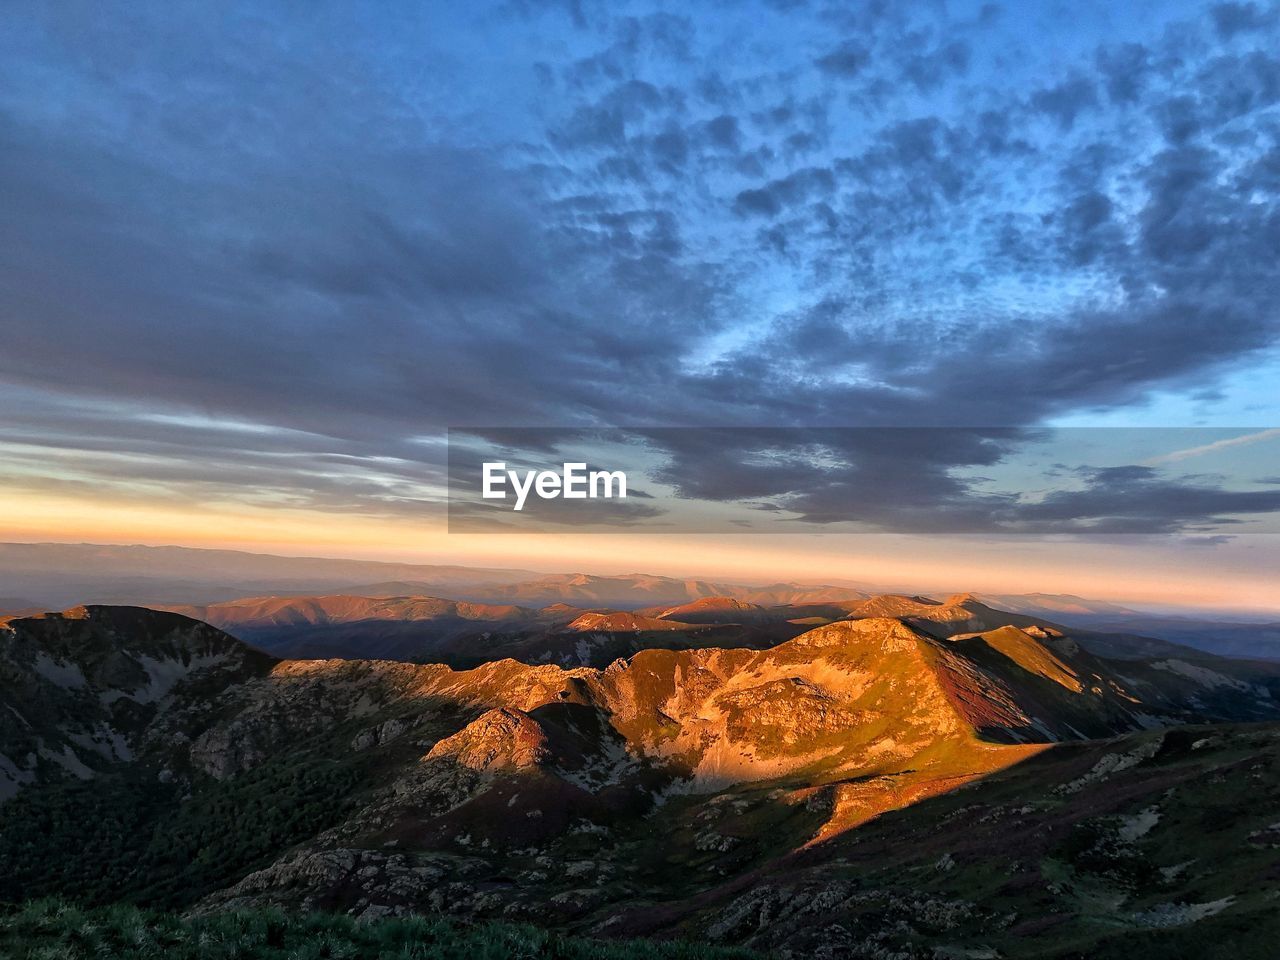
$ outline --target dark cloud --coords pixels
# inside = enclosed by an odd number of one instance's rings
[[[1201,101],[1209,123],[1224,123],[1270,107],[1280,101],[1280,59],[1264,51],[1256,50],[1243,55],[1224,55],[1211,58],[1198,73],[1197,80]]]
[[[1035,92],[1029,100],[1033,109],[1054,119],[1062,130],[1070,130],[1081,113],[1097,104],[1097,94],[1094,82],[1087,77],[1074,77],[1055,85]]]
[[[740,132],[737,118],[731,115],[721,114],[705,123],[704,129],[710,142],[717,147],[735,152],[740,147]]]
[[[1236,2],[1217,4],[1211,11],[1212,19],[1220,35],[1228,40],[1238,34],[1263,30],[1276,24],[1277,14],[1274,5],[1265,7],[1253,2],[1240,3]]]
[[[952,78],[967,73],[971,58],[971,47],[963,40],[953,40],[929,51],[910,55],[903,66],[903,76],[922,92],[933,91]]]
[[[645,505],[600,505],[634,530],[666,526],[682,531],[720,529],[726,524],[785,532],[832,527],[878,532],[909,533],[1063,535],[1092,537],[1189,534],[1205,538],[1212,529],[1273,532],[1280,509],[1279,491],[1226,489],[1221,479],[1170,475],[1151,466],[1127,464],[1113,467],[1029,466],[1068,450],[1084,436],[1092,449],[1123,457],[1133,433],[958,428],[738,428],[644,429],[607,433],[615,444],[625,438],[631,450],[632,483],[639,475],[672,491]],[[480,461],[500,459],[525,469],[591,458],[587,452],[607,437],[600,431],[486,430],[457,456],[451,439],[451,475],[458,477],[458,487],[476,492]],[[540,529],[543,521],[591,526],[600,521],[599,513],[576,515],[562,503],[538,503],[539,513],[507,519],[511,529]],[[992,477],[1015,466],[1019,474],[1030,470],[1039,493],[1029,495]],[[708,503],[732,504],[740,509],[724,516],[700,509]],[[492,514],[492,502],[471,511],[472,495],[465,516]]]
[[[843,77],[853,77],[860,73],[871,61],[871,53],[861,42],[854,40],[847,40],[815,60],[819,69],[826,73]]]
[[[1020,506],[1015,515],[1015,522],[1036,531],[1142,534],[1176,533],[1184,530],[1245,523],[1240,515],[1274,514],[1280,510],[1280,491],[1230,491],[1208,485],[1162,479],[1149,467],[1125,466],[1093,470],[1083,491],[1053,491],[1040,503]]]
[[[1113,217],[1114,205],[1108,196],[1098,191],[1087,191],[1075,198],[1063,212],[1062,218],[1063,240],[1067,253],[1074,263],[1084,265],[1096,260],[1102,253],[1112,251],[1123,240],[1115,234]]]
[[[835,179],[832,170],[820,168],[808,168],[793,172],[787,176],[767,183],[760,187],[740,192],[735,200],[734,210],[741,215],[759,214],[769,216],[777,215],[787,208],[814,198],[830,193],[835,187]]]
[[[956,20],[932,5],[772,6],[671,15],[640,4],[516,4],[504,18],[461,8],[416,16],[390,9],[355,22],[264,7],[257,20],[136,7],[109,18],[87,7],[16,16],[0,55],[0,240],[5,246],[0,382],[12,399],[1,416],[5,443],[49,450],[64,478],[121,482],[134,469],[157,488],[201,483],[252,491],[378,510],[379,489],[413,508],[439,473],[439,449],[416,442],[454,424],[930,425],[1032,427],[1051,418],[1140,404],[1158,390],[1201,394],[1275,345],[1280,173],[1274,106],[1280,99],[1275,17],[1257,4],[1224,4],[1194,19],[1162,18],[1060,48],[1049,9],[1037,10],[1048,32],[1029,45],[1011,14]],[[1012,439],[942,448],[901,475],[880,461],[806,487],[804,456],[784,455],[737,480],[744,498],[782,497],[817,524],[877,482],[924,506],[997,515],[1004,507],[955,477]],[[1220,506],[1139,478],[1091,478],[1092,504],[1136,490],[1187,506],[1170,523],[1199,523]],[[223,424],[223,428],[156,426],[155,413]],[[40,473],[28,451],[23,477]]]
[[[1236,538],[1226,535],[1211,535],[1207,536],[1188,536],[1180,538],[1179,542],[1188,546],[1195,547],[1205,547],[1209,548],[1223,546],[1233,542]]]
[[[1109,97],[1113,103],[1129,104],[1138,102],[1147,85],[1152,68],[1150,52],[1144,45],[1136,43],[1127,43],[1112,47],[1103,47],[1097,53],[1097,63]]]
[[[1172,97],[1153,108],[1164,136],[1171,144],[1180,145],[1189,141],[1201,131],[1201,125],[1199,104],[1194,97],[1183,95]]]
[[[680,109],[683,98],[680,92],[671,88],[662,89],[645,81],[630,79],[619,83],[598,100],[578,107],[564,124],[555,131],[552,142],[563,147],[616,147],[626,145],[629,135],[653,115],[664,115]]]

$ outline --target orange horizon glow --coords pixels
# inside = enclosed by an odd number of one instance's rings
[[[1185,607],[1272,610],[1280,608],[1272,576],[1264,566],[1207,567],[1200,559],[1113,543],[1048,543],[1029,537],[960,540],[941,536],[805,534],[448,534],[441,519],[409,523],[403,519],[229,503],[157,505],[27,491],[0,492],[0,541],[163,545],[242,550],[286,556],[319,556],[412,563],[441,563],[611,575],[641,572],[673,577],[752,582],[804,581],[825,582],[855,581],[907,592],[954,591],[1075,594],[1093,599]]]

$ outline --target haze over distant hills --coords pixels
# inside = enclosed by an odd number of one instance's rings
[[[353,613],[367,600],[426,600],[539,610],[561,603],[577,610],[565,623],[585,611],[633,611],[652,616],[685,604],[734,602],[763,607],[794,607],[787,619],[834,618],[837,609],[847,614],[856,603],[887,593],[875,584],[781,582],[754,584],[642,574],[602,576],[582,573],[548,574],[520,569],[275,556],[235,551],[190,548],[80,544],[0,544],[0,613],[32,613],[84,603],[132,604],[180,609],[198,617],[203,612],[229,629],[242,615],[226,618],[209,608],[232,602],[241,611],[286,598],[297,603],[276,604],[282,610],[308,605],[323,610],[347,605],[351,611],[335,618],[325,614],[311,624],[318,632],[304,647],[280,649],[286,653],[347,655],[353,630],[346,633],[345,647],[321,636],[329,622],[377,621],[383,634],[360,654],[403,656],[403,642],[413,629],[394,624],[447,619],[438,612],[419,617],[426,608],[405,602],[382,606],[380,613],[362,618]],[[1280,621],[1198,615],[1156,614],[1114,602],[1061,594],[985,593],[975,597],[1007,612],[1069,625],[1077,630],[1166,641],[1233,656],[1280,658]],[[461,640],[469,629],[485,633],[485,619],[509,629],[514,621],[531,619],[541,628],[558,620],[554,611],[543,615],[459,616],[455,636]],[[706,611],[699,611],[684,622],[706,623]]]
[[[1042,616],[996,609],[965,593],[942,600],[891,594],[878,596],[764,605],[727,596],[704,597],[674,606],[619,610],[603,605],[587,609],[561,602],[538,608],[424,597],[369,598],[348,596],[256,598],[206,605],[179,605],[165,608],[212,624],[275,655],[302,658],[381,658],[420,663],[444,663],[461,668],[507,657],[525,663],[600,667],[645,649],[697,649],[705,647],[767,649],[814,628],[839,621],[892,617],[939,638],[1015,626],[1041,637],[1069,638],[1094,653],[1119,659],[1139,659],[1163,656],[1203,656],[1203,652],[1158,638],[1069,627]]]
[[[755,586],[642,574],[599,576],[581,573],[549,574],[520,569],[283,556],[171,546],[0,543],[0,579],[5,595],[20,603],[49,609],[84,602],[127,604],[170,603],[212,603],[249,597],[339,594],[373,597],[448,595],[458,599],[543,605],[563,601],[631,608],[661,603],[672,604],[738,590],[775,603],[858,595],[856,588],[789,583]]]
[[[214,602],[253,595],[339,592],[350,585],[392,581],[412,581],[415,586],[447,587],[526,580],[540,575],[530,570],[303,557],[287,557],[239,551],[164,546],[37,543],[0,543],[0,588],[5,595],[24,597],[47,609],[88,602],[125,604]]]

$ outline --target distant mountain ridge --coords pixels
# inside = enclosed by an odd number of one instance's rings
[[[219,627],[235,626],[253,628],[350,623],[373,620],[427,620],[450,619],[492,622],[538,618],[540,611],[513,605],[494,605],[423,596],[376,598],[342,595],[313,597],[273,597],[251,598],[218,604],[172,607],[168,609]]]
[[[650,608],[660,606],[671,607],[703,599],[726,597],[757,604],[779,604],[841,600],[865,595],[852,588],[784,582],[762,586],[757,586],[696,579],[684,579],[644,574],[600,576],[579,573],[551,575],[517,583],[476,586],[465,591],[468,598],[542,605],[558,601],[584,605],[600,605],[623,609]]]
[[[763,605],[729,596],[714,596],[692,601],[665,609],[657,615],[662,619],[680,621],[688,623],[749,623],[766,621],[777,618]]]
[[[761,606],[812,606],[808,613],[796,609],[796,619],[831,619],[852,609],[852,602],[885,595],[885,591],[862,584],[821,584],[785,582],[763,585],[649,575],[544,574],[529,570],[278,556],[235,551],[188,548],[83,544],[0,544],[0,575],[10,599],[0,601],[0,615],[58,609],[80,603],[166,607],[204,607],[247,598],[351,595],[373,599],[417,596],[450,598],[460,602],[542,608],[561,602],[585,610],[636,611],[647,617],[696,600],[724,597]],[[1257,616],[1235,621],[1204,614],[1175,616],[1145,612],[1120,604],[1065,594],[983,594],[973,598],[1010,613],[1067,624],[1074,631],[1127,636],[1126,645],[1145,654],[1156,652],[1161,640],[1237,657],[1280,659],[1280,622],[1261,622]],[[314,649],[341,653],[341,640],[318,636]],[[385,638],[373,653],[392,656],[404,638]]]
[[[265,594],[340,592],[352,584],[402,580],[433,584],[436,588],[501,581],[525,580],[539,576],[537,572],[511,568],[492,568],[307,557],[286,557],[240,551],[164,546],[39,543],[0,543],[0,582],[6,583],[6,591],[30,597],[39,604],[58,607],[100,600],[118,604],[141,604],[211,602]]]
[[[707,596],[673,606],[662,605],[620,610],[604,604],[585,608],[561,602],[537,608],[507,603],[483,603],[422,596],[373,598],[340,595],[311,597],[259,597],[202,606],[175,606],[165,608],[206,621],[277,655],[289,657],[387,658],[417,662],[440,662],[463,668],[506,656],[528,663],[554,663],[564,666],[602,666],[651,646],[679,649],[715,646],[764,650],[833,620],[887,617],[902,619],[935,636],[944,637],[1011,626],[1060,636],[1069,635],[1096,654],[1121,658],[1198,655],[1192,649],[1156,639],[1077,630],[1041,617],[994,609],[968,593],[944,599],[899,595],[767,605],[726,596]]]

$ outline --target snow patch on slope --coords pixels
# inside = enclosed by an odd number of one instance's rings
[[[63,663],[56,660],[44,651],[39,651],[33,665],[36,672],[45,679],[64,689],[82,689],[87,686],[87,682],[79,666],[73,663]]]
[[[142,654],[136,658],[139,665],[147,672],[148,680],[144,686],[129,692],[116,690],[102,693],[99,700],[104,704],[109,704],[120,698],[127,698],[139,703],[154,703],[162,699],[180,682],[195,672],[224,663],[227,658],[224,653],[194,656],[187,662],[175,659],[156,659]]]

